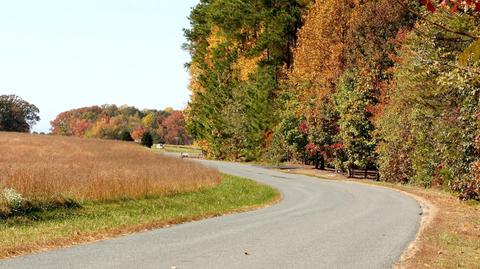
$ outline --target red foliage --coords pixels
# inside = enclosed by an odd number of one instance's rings
[[[336,143],[330,146],[331,149],[337,151],[335,150],[339,150],[343,148],[343,144],[341,143]]]
[[[453,12],[457,12],[460,10],[465,11],[472,10],[476,12],[480,11],[480,0],[420,0],[420,3],[425,6],[431,12],[435,12],[437,8],[441,7],[450,9]]]
[[[182,111],[174,111],[171,115],[165,118],[162,123],[163,126],[166,130],[165,139],[166,143],[171,144],[189,144],[191,140],[186,131],[185,126],[185,120],[184,115]]]
[[[92,127],[92,122],[89,121],[85,119],[78,119],[71,124],[71,129],[74,136],[84,136],[86,131],[90,128]]]
[[[306,122],[302,122],[299,126],[299,132],[302,134],[308,134],[309,128],[308,124]]]
[[[318,150],[318,147],[313,143],[312,142],[308,143],[305,147],[305,149],[306,153],[310,155],[310,156],[314,156]]]
[[[421,4],[426,6],[429,11],[434,12],[436,11],[436,8],[432,2],[432,0],[420,0]]]
[[[91,107],[86,107],[72,110],[60,113],[51,123],[52,129],[52,133],[56,135],[74,135],[83,136],[88,128],[90,128],[102,112],[102,108],[98,106],[93,106]]]

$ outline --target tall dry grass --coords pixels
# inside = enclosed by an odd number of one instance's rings
[[[170,193],[192,191],[204,187],[214,186],[220,184],[220,176],[218,172],[197,164],[163,156],[149,151],[133,143],[65,137],[44,136],[24,134],[0,132],[0,190],[12,189],[20,194],[27,200],[33,203],[44,203],[61,202],[71,199],[77,202],[92,201],[106,201],[122,199],[134,199]]]

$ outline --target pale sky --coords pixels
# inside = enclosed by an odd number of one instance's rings
[[[182,29],[189,26],[187,17],[198,0],[4,0],[0,0],[0,94],[16,94],[40,108],[42,121],[33,129],[40,131],[47,131],[51,128],[49,122],[60,112],[79,107],[104,104],[131,105],[141,108],[151,108],[162,109],[168,106],[183,110],[189,100],[188,83],[188,74],[183,65],[189,60],[189,55],[180,48],[185,41]]]

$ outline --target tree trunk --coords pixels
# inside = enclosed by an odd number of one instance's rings
[[[368,175],[368,168],[365,168],[364,174],[364,178],[367,179]]]
[[[319,163],[320,161],[319,169],[321,170],[325,170],[325,160],[323,155],[324,154],[320,155]]]

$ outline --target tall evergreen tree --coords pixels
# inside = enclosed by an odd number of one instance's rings
[[[293,61],[292,50],[296,43],[296,33],[302,23],[302,15],[310,1],[290,0],[273,1],[267,0],[238,1],[220,0],[212,1],[202,1],[193,9],[190,17],[191,28],[185,31],[188,42],[184,47],[192,54],[192,61],[188,64],[192,78],[191,88],[192,96],[187,115],[189,130],[211,156],[216,158],[252,160],[258,158],[267,144],[268,137],[278,120],[272,117],[280,80],[284,73],[285,67],[289,67]]]

